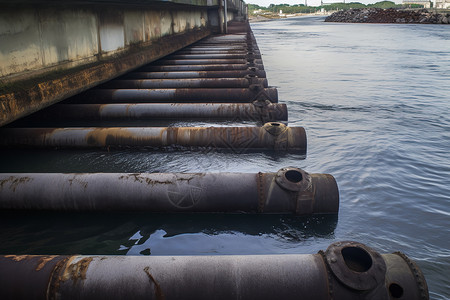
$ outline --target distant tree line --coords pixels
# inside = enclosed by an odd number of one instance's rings
[[[344,10],[362,8],[380,8],[384,9],[391,8],[405,8],[405,6],[401,4],[396,4],[391,1],[382,1],[374,4],[370,4],[366,5],[358,2],[344,3],[329,3],[316,7],[306,6],[303,4],[297,4],[293,5],[285,4],[271,4],[267,7],[263,7],[258,5],[252,4],[248,4],[249,12],[251,15],[256,10],[260,10],[264,12],[278,13],[281,9],[284,14],[305,13],[310,13],[314,12],[323,8],[328,11],[337,10]],[[409,5],[408,3],[407,8],[423,8],[423,5],[413,4]]]

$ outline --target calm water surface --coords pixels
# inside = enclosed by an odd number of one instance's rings
[[[66,151],[52,152],[40,151],[3,152],[0,159],[0,172],[188,172],[219,171],[244,172],[275,171],[284,166],[296,166],[312,172],[333,174],[339,184],[341,199],[339,216],[315,217],[232,215],[97,214],[1,214],[0,253],[56,254],[175,255],[313,253],[338,240],[354,240],[367,244],[382,253],[402,251],[417,262],[425,274],[432,299],[450,299],[450,27],[437,25],[338,24],[323,22],[323,17],[304,17],[253,24],[252,28],[263,56],[269,83],[279,89],[280,101],[288,104],[290,125],[305,126],[308,136],[308,157],[290,153],[258,152],[242,154],[190,151],[151,152],[147,151],[80,152]],[[192,122],[173,125],[206,125]]]

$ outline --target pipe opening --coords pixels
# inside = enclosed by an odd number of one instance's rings
[[[280,123],[270,123],[270,125],[275,126],[280,126]]]
[[[390,295],[394,298],[401,298],[403,295],[403,288],[399,285],[395,283],[393,283],[389,285],[389,289]]]
[[[294,170],[290,170],[285,173],[285,175],[286,179],[291,182],[296,183],[300,182],[303,178],[302,173],[298,171]]]
[[[364,250],[358,247],[346,247],[341,250],[341,253],[344,259],[345,263],[350,270],[357,272],[366,272],[371,268],[372,264],[372,260],[369,254]]]

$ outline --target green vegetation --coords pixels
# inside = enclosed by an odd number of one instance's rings
[[[404,6],[400,4],[396,4],[391,1],[382,1],[374,4],[370,4],[366,5],[358,2],[344,3],[325,3],[321,6],[315,7],[306,6],[303,4],[290,5],[288,4],[271,4],[267,7],[263,7],[258,5],[252,4],[248,4],[249,10],[249,14],[254,15],[256,10],[258,14],[277,14],[281,10],[285,14],[308,13],[313,13],[322,9],[322,8],[327,11],[346,10],[350,9],[367,8],[380,8],[384,9],[391,8],[404,8]],[[422,8],[422,5],[408,5],[408,8]]]

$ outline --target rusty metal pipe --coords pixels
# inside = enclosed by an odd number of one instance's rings
[[[199,48],[203,48],[207,47],[212,48],[226,48],[241,47],[246,46],[249,42],[249,40],[243,40],[232,42],[227,42],[227,41],[219,43],[215,42],[211,43],[204,39],[200,41],[195,43],[185,49]]]
[[[184,49],[176,52],[175,55],[189,55],[193,54],[197,55],[202,54],[239,54],[243,55],[252,54],[256,54],[261,55],[260,51],[250,51],[244,48],[240,49],[219,50],[214,49],[203,49],[199,50],[186,48]]]
[[[248,39],[246,35],[244,34],[236,34],[234,35],[225,35],[209,37],[202,40],[196,43],[195,45],[210,45],[223,44],[227,45],[232,44],[236,44],[247,43]]]
[[[287,108],[286,104],[270,103],[264,103],[264,105],[249,103],[200,103],[196,104],[172,103],[168,104],[164,103],[156,103],[152,104],[56,104],[43,111],[39,112],[36,116],[36,121],[43,118],[56,121],[93,120],[112,121],[135,120],[176,119],[185,119],[238,120],[261,121],[265,122],[274,121],[287,121],[288,117]]]
[[[248,51],[248,49],[247,44],[243,44],[241,45],[231,45],[213,46],[215,47],[204,45],[205,46],[199,45],[193,46],[179,50],[182,51],[207,51],[205,52],[212,51],[237,51],[235,50],[244,51]]]
[[[58,173],[22,173],[0,174],[0,210],[43,210],[66,211],[123,211],[172,212],[273,213],[305,215],[316,214],[337,214],[339,206],[339,193],[335,179],[330,174],[309,174],[298,168],[288,167],[274,173],[141,173],[137,174],[115,173],[84,173],[80,174]]]
[[[233,53],[221,54],[205,53],[207,54],[174,54],[166,57],[166,59],[171,60],[183,60],[204,59],[246,59],[249,57],[260,59],[262,55],[256,54],[241,53],[243,54],[236,53],[232,54]]]
[[[151,65],[145,66],[139,69],[140,71],[159,72],[185,71],[224,71],[241,70],[245,70],[252,66],[247,63],[243,64],[230,64],[226,65],[222,64],[208,65],[161,65],[155,66],[157,65]],[[254,64],[253,68],[254,67],[260,70],[264,70],[264,66],[261,64]]]
[[[228,38],[225,36],[215,36],[216,40],[214,40],[211,38],[204,39],[198,42],[193,44],[192,47],[206,46],[213,47],[218,47],[239,46],[251,44],[257,45],[256,40],[252,35],[247,36],[246,34],[242,34],[240,35],[235,35],[239,37],[233,39],[233,37]],[[221,40],[217,39],[218,38],[222,39]]]
[[[132,147],[143,147],[158,148],[171,146],[186,147],[207,147],[232,150],[237,149],[259,149],[292,150],[302,154],[306,153],[306,134],[303,127],[288,127],[282,123],[270,122],[261,127],[124,127],[110,128],[106,127],[96,128],[0,128],[0,147],[7,148],[15,147],[50,148],[87,148]]]
[[[120,89],[159,89],[182,88],[248,88],[252,84],[258,84],[266,88],[269,86],[266,78],[254,78],[254,83],[245,78],[209,78],[205,79],[191,78],[184,78],[182,79],[163,79],[127,80],[112,80],[100,86],[99,88]]]
[[[256,43],[256,41],[253,34],[238,34],[234,35],[224,35],[220,36],[216,35],[217,36],[205,38],[193,44],[192,47],[207,45],[218,46],[216,47],[225,46],[229,46],[246,44],[250,42]]]
[[[173,72],[131,72],[121,78],[130,79],[173,79],[196,78],[242,78],[248,75],[255,75],[260,78],[266,78],[266,72],[263,70],[235,70],[233,71],[189,71],[181,72],[183,71]]]
[[[178,299],[265,299],[354,300],[390,300],[394,299],[415,300],[429,300],[427,283],[419,267],[403,253],[380,254],[366,245],[352,241],[332,243],[325,252],[321,251],[317,254],[269,255],[188,256],[98,256],[4,255],[0,256],[0,298],[5,299],[147,299],[165,300]]]
[[[178,89],[96,89],[88,91],[73,98],[79,103],[148,103],[171,102],[198,103],[206,102],[227,103],[252,102],[257,99],[264,100],[268,100],[274,103],[278,103],[278,94],[276,88],[264,88],[260,90],[253,90],[249,88],[182,88]]]
[[[174,60],[168,59],[161,59],[151,64],[154,65],[218,65],[241,64],[247,64],[248,60],[246,59],[178,59]],[[262,64],[262,60],[260,59],[254,59],[254,63],[257,64]]]
[[[189,48],[188,49],[202,50],[207,49],[221,50],[228,49],[238,49],[255,50],[259,50],[258,46],[257,46],[256,42],[247,42],[243,43],[237,43],[209,44],[205,44],[207,43],[197,45]]]

